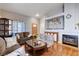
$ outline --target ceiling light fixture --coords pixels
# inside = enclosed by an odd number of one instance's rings
[[[34,16],[39,17],[39,14],[38,13]]]

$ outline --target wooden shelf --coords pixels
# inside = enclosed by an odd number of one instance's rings
[[[3,29],[0,29],[0,36],[5,37],[6,36],[10,36],[11,34],[8,32],[12,32],[12,28],[11,30],[12,26],[12,20],[6,19],[8,18],[0,18],[0,27]],[[9,23],[10,20],[10,24]],[[10,26],[11,26],[11,27],[10,28]],[[1,33],[2,33],[2,34],[1,35]],[[7,35],[6,34],[7,32]]]

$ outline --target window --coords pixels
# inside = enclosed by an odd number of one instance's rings
[[[13,21],[13,32],[14,34],[20,32],[25,32],[26,28],[25,30],[25,23],[22,21]]]

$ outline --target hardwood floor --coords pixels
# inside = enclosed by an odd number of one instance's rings
[[[78,48],[67,45],[63,44],[59,44],[55,43],[52,47],[48,48],[48,51],[44,52],[41,56],[79,56],[79,52]]]
[[[71,46],[63,44],[55,43],[54,44],[52,47],[48,48],[48,51],[47,48],[45,52],[45,50],[41,50],[36,53],[37,56],[79,56],[79,49],[76,47]],[[31,53],[33,52],[32,50]],[[32,56],[32,55],[31,54],[31,56]]]

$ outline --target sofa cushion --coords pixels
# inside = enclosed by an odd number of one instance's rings
[[[9,37],[5,38],[7,45],[6,49],[7,48],[8,48],[16,44],[18,44],[16,40],[16,37]]]
[[[5,40],[1,38],[0,39],[0,55],[4,55],[3,54],[6,48]]]
[[[23,38],[24,37],[23,33],[19,33],[20,38]]]
[[[22,32],[24,37],[28,37],[29,33],[30,32]]]
[[[10,53],[19,48],[20,48],[20,45],[18,44],[16,44],[12,46],[8,48],[7,47],[3,54],[4,55],[6,55]]]
[[[20,38],[27,37],[28,37],[29,33],[30,32],[20,32],[22,33],[18,33],[20,37]]]
[[[44,34],[40,34],[40,39],[45,39],[45,35]]]
[[[21,47],[8,54],[4,56],[28,56],[30,55],[26,52],[25,51],[25,46],[21,46]]]

